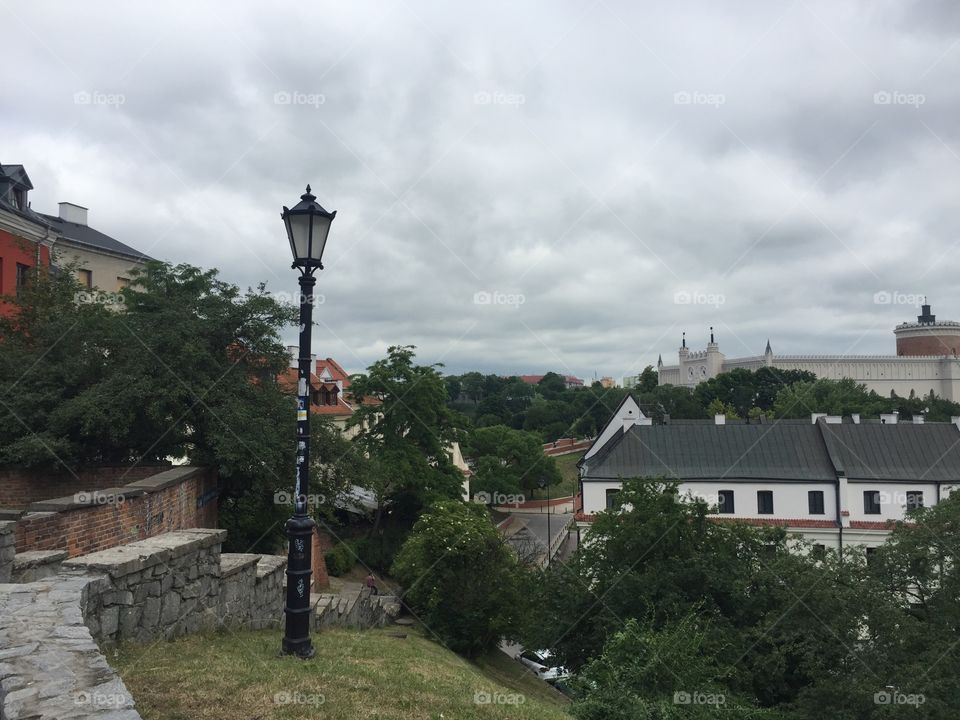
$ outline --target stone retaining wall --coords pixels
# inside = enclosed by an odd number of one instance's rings
[[[38,718],[109,718],[113,720],[138,720],[131,697],[97,648],[125,641],[145,642],[223,626],[254,628],[279,627],[283,618],[285,557],[220,553],[226,530],[186,529],[66,560],[63,553],[33,553],[7,564],[19,567],[23,577],[31,577],[27,571],[47,573],[59,566],[58,574],[22,584],[0,584],[0,720],[34,720]],[[10,524],[0,523],[0,550],[4,538],[12,538]]]
[[[15,554],[15,537],[14,530],[16,524],[11,521],[0,522],[0,583],[9,583],[11,579]]]

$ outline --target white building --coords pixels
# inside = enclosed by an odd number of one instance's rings
[[[818,378],[835,379],[850,378],[883,396],[889,397],[893,391],[900,397],[922,397],[932,392],[944,399],[960,401],[960,322],[938,321],[930,312],[930,306],[925,304],[916,322],[902,323],[895,328],[897,354],[869,356],[851,355],[775,355],[768,340],[764,353],[760,355],[728,359],[721,351],[711,328],[710,341],[704,351],[690,351],[684,334],[676,365],[664,365],[661,357],[658,361],[658,381],[660,385],[672,384],[692,387],[719,374],[738,368],[754,370],[764,367],[813,372]]]
[[[717,509],[716,517],[762,525],[780,526],[816,545],[842,550],[852,545],[874,547],[885,541],[895,521],[904,519],[907,507],[936,504],[960,484],[960,417],[953,423],[898,422],[895,414],[871,421],[815,415],[809,420],[789,420],[760,422],[728,421],[721,414],[711,421],[675,420],[657,426],[642,413],[634,397],[627,396],[579,464],[582,511],[575,517],[581,537],[588,532],[595,515],[611,507],[624,478],[670,479],[679,481],[681,493],[702,498]]]

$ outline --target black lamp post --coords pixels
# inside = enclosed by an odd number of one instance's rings
[[[287,590],[285,608],[285,625],[282,653],[305,658],[313,657],[314,651],[310,638],[310,597],[312,536],[315,523],[309,515],[307,505],[309,485],[311,339],[314,278],[315,271],[323,268],[321,260],[328,233],[336,212],[329,212],[319,205],[308,184],[299,203],[292,208],[283,207],[282,215],[293,256],[293,267],[300,270],[300,293],[297,428],[297,444],[294,513],[285,525],[288,541]]]
[[[550,491],[549,485],[546,479],[541,479],[539,483],[541,488],[545,488],[547,497],[547,566],[549,567],[551,563],[552,547],[551,520]]]

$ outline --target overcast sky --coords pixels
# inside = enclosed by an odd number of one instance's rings
[[[894,353],[893,325],[917,315],[916,298],[926,293],[940,319],[960,319],[957,283],[960,245],[960,4],[953,0],[897,1],[509,2],[248,3],[0,2],[6,64],[0,95],[0,161],[24,164],[34,184],[33,209],[56,214],[59,200],[88,206],[91,225],[157,258],[219,269],[224,280],[290,294],[297,290],[279,210],[296,202],[308,181],[322,205],[337,212],[319,281],[314,350],[357,372],[382,355],[390,344],[415,344],[422,362],[445,362],[447,370],[623,376],[657,361],[674,362],[682,330],[699,350],[713,325],[727,357],[760,354],[769,336],[775,353]]]

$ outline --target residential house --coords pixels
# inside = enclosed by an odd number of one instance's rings
[[[575,518],[582,538],[586,538],[596,514],[614,506],[624,478],[665,478],[678,481],[681,493],[705,499],[716,511],[715,519],[783,527],[815,545],[843,550],[852,546],[874,547],[884,542],[895,522],[903,520],[909,508],[936,504],[960,484],[960,417],[953,423],[901,422],[895,414],[872,421],[815,414],[809,419],[762,422],[733,421],[719,415],[712,420],[673,420],[657,425],[642,413],[634,397],[627,396],[579,463],[582,510]]]
[[[88,225],[88,209],[70,202],[60,202],[58,216],[42,215],[43,219],[53,227],[57,235],[55,258],[54,262],[59,265],[78,263],[77,274],[81,284],[90,289],[96,288],[107,293],[116,292],[129,284],[133,268],[139,267],[152,258],[138,250]]]
[[[37,273],[50,266],[50,254],[56,238],[56,232],[44,218],[30,209],[29,192],[33,187],[23,165],[0,165],[0,314],[8,314],[12,306],[2,301],[2,296],[15,297],[23,286]]]

